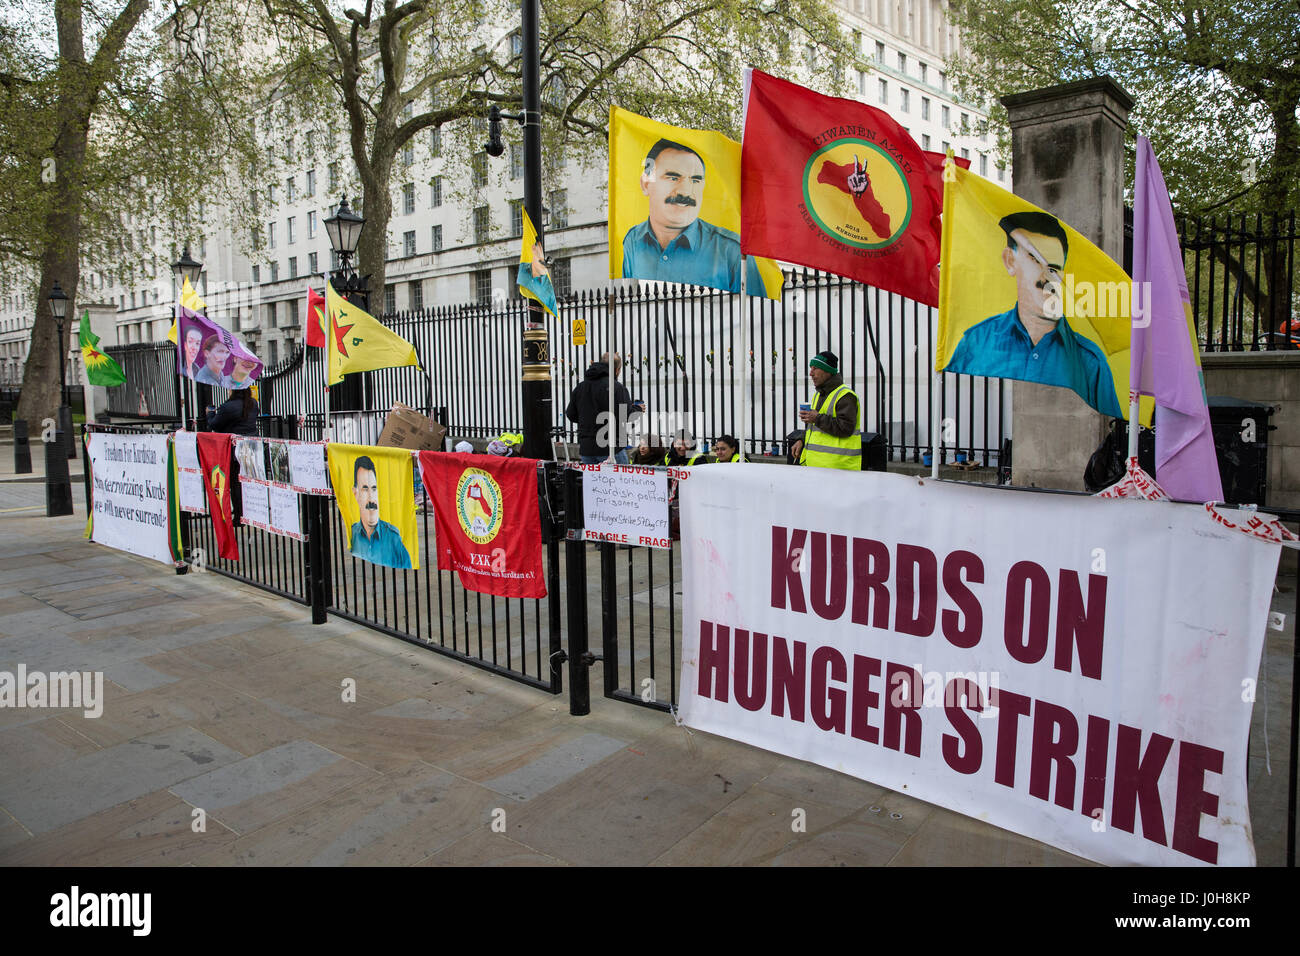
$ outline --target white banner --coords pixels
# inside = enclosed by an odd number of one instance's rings
[[[583,539],[662,548],[671,548],[669,518],[668,469],[643,466],[596,464],[583,466]]]
[[[687,725],[821,764],[946,807],[1102,863],[1252,865],[1255,860],[1246,791],[1246,741],[1279,548],[1216,525],[1200,507],[967,487],[886,474],[752,466],[697,469],[682,489],[684,608],[681,715]]]
[[[185,469],[178,469],[178,482],[179,506],[181,510],[196,513],[207,513],[206,491],[201,471]]]
[[[179,514],[176,508],[175,474],[169,436],[165,434],[119,434],[91,431],[87,445],[91,470],[92,498],[91,541],[172,564],[180,557]]]

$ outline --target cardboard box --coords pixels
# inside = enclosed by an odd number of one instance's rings
[[[442,425],[429,419],[421,413],[400,403],[394,403],[378,441],[380,447],[396,447],[417,450],[443,450],[446,430]]]

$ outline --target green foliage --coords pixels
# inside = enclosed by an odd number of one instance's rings
[[[1140,132],[1152,139],[1176,205],[1182,212],[1281,210],[1294,208],[1300,198],[1300,134],[1296,114],[1300,101],[1300,62],[1297,58],[1300,9],[1293,0],[1208,0],[1195,4],[1166,0],[953,0],[948,15],[962,31],[963,51],[950,62],[950,75],[966,88],[983,88],[999,96],[1109,73],[1137,100],[1130,121],[1130,136]],[[999,106],[993,122],[1006,119]]]

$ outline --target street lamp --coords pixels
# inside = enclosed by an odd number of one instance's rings
[[[333,271],[332,280],[335,290],[351,301],[368,311],[368,283],[369,275],[362,277],[357,276],[352,266],[352,260],[356,252],[366,220],[351,209],[344,193],[334,215],[323,221],[333,250],[339,258],[339,269]]]
[[[183,287],[184,281],[188,279],[192,287],[197,288],[199,277],[204,264],[191,258],[189,246],[185,245],[181,258],[171,265],[173,273],[179,286]]]
[[[174,280],[173,301],[178,306],[185,280],[188,280],[192,288],[196,287],[204,265],[191,257],[190,250],[186,243],[180,258],[171,265]],[[197,388],[191,377],[189,384],[189,396],[190,428],[197,430]],[[174,311],[174,320],[179,323],[180,311],[178,307]],[[185,385],[178,383],[178,387],[183,390]],[[181,400],[183,404],[184,396],[182,391]]]
[[[48,299],[52,312],[57,324],[58,338],[58,345],[60,357],[60,398],[61,406],[67,406],[66,381],[65,371],[67,351],[64,345],[63,332],[64,321],[66,316],[68,299],[56,278]]]
[[[56,441],[46,446],[46,516],[67,515],[73,513],[67,459],[76,454],[71,435],[71,413],[67,404],[66,381],[66,366],[67,350],[64,344],[63,327],[67,312],[68,299],[56,278],[48,300],[57,325],[60,375],[60,405],[58,409]]]

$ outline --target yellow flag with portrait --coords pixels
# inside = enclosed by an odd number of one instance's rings
[[[329,443],[327,453],[331,483],[345,532],[348,551],[354,556],[384,566],[400,569],[419,569],[419,544],[414,497],[414,462],[410,450],[382,447]]]

